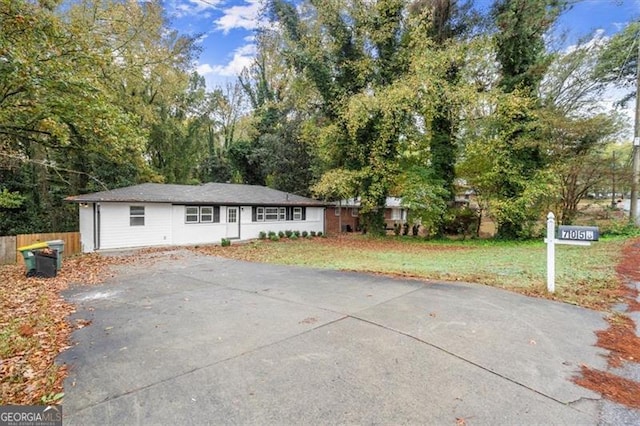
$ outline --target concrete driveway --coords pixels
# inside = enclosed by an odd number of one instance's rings
[[[179,251],[165,254],[153,264],[121,267],[115,277],[101,286],[74,288],[65,297],[79,306],[75,317],[91,320],[92,324],[73,333],[75,345],[58,358],[71,366],[64,398],[65,425],[118,424],[279,424],[598,424],[601,403],[599,395],[571,383],[581,364],[606,370],[606,352],[596,347],[594,331],[607,326],[601,314],[564,304],[519,295],[479,285],[429,283],[362,274],[248,263]]]

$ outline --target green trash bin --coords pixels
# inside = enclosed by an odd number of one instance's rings
[[[34,251],[35,250],[43,249],[49,247],[47,242],[41,242],[25,246],[19,247],[18,249],[21,253],[23,257],[26,268],[28,274],[36,270],[36,262],[35,258]]]
[[[57,259],[56,268],[58,271],[61,270],[62,264],[63,255],[64,247],[64,241],[62,240],[52,240],[45,242],[47,243],[49,248],[56,250],[57,254]]]

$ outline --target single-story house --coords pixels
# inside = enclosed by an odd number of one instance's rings
[[[325,217],[326,231],[331,234],[335,234],[341,232],[347,232],[360,231],[360,221],[359,217],[360,203],[360,198],[350,198],[333,203],[325,209]],[[387,229],[393,229],[395,224],[404,224],[407,220],[408,209],[403,207],[401,198],[393,197],[387,197],[385,202],[384,211],[385,222]]]
[[[138,185],[100,192],[68,197],[67,201],[79,203],[79,225],[83,252],[92,252],[96,250],[171,245],[188,245],[218,243],[224,238],[242,240],[258,238],[260,232],[291,230],[325,232],[324,211],[327,203],[261,186],[220,183],[208,183],[200,185],[185,185],[146,183]]]

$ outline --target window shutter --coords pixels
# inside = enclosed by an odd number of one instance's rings
[[[302,219],[303,221],[306,220],[306,207],[302,207]]]
[[[289,221],[293,220],[293,207],[287,207],[287,211],[286,220]]]
[[[257,221],[257,207],[253,206],[252,209],[252,221],[255,222]]]
[[[220,221],[220,207],[218,206],[214,206],[213,211],[214,211],[213,216],[213,222],[215,223],[219,223]]]

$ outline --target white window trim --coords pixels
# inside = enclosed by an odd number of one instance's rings
[[[354,217],[359,217],[359,212],[358,208],[354,207],[352,207],[351,210],[351,216]]]
[[[294,207],[293,210],[293,220],[296,221],[302,221],[302,207]]]
[[[192,224],[199,223],[200,217],[200,208],[197,206],[185,206],[185,223],[188,224]],[[195,209],[195,213],[188,213],[189,209]],[[195,218],[195,220],[189,220],[189,217]]]
[[[145,206],[133,205],[131,205],[129,209],[130,215],[130,226],[145,226]],[[132,223],[132,220],[136,219],[140,219],[139,218],[143,219],[141,224],[136,224]],[[139,213],[139,212],[135,213],[131,210],[134,208],[141,208],[143,212]]]
[[[201,223],[213,223],[214,221],[215,208],[212,206],[200,206],[199,211],[200,209],[199,219]],[[202,218],[205,216],[210,216],[210,220],[206,220]],[[204,211],[209,209],[210,213],[204,213]]]
[[[274,222],[279,220],[279,210],[281,210],[277,207],[265,207],[265,212],[264,219],[265,221]]]
[[[341,207],[339,206],[334,208],[334,215],[336,216],[340,216],[341,214]]]

